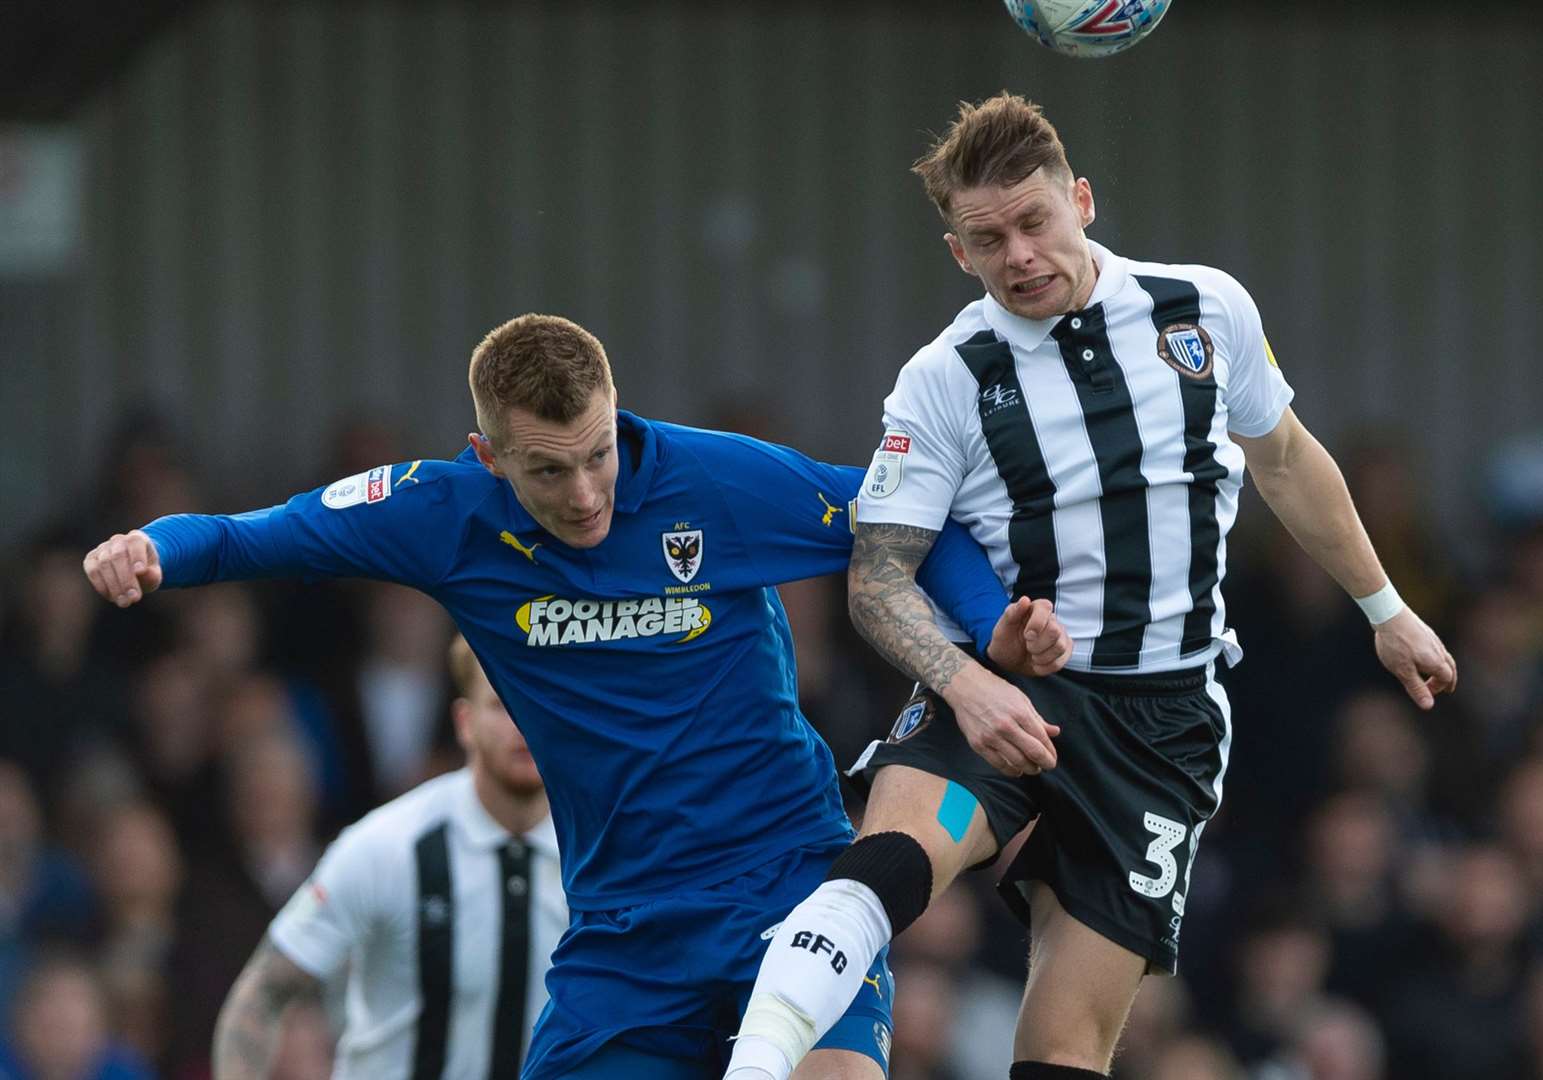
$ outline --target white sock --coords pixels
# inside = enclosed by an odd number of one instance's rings
[[[892,934],[889,919],[876,894],[868,886],[849,879],[828,880],[790,912],[768,946],[739,1031],[725,1080],[760,1080],[758,1073],[768,1073],[771,1080],[785,1080],[818,1040],[840,1019],[862,988],[869,968]]]

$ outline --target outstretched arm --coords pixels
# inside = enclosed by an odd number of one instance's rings
[[[278,1044],[283,1014],[291,1004],[320,1001],[322,983],[284,956],[265,936],[235,982],[220,1012],[215,1030],[212,1059],[214,1080],[260,1080],[267,1076]]]
[[[486,484],[461,488],[466,502],[460,506],[449,478],[456,465],[417,461],[376,469],[297,496],[280,505],[233,515],[174,514],[106,540],[87,555],[82,566],[94,589],[108,601],[127,607],[158,587],[189,587],[220,581],[286,577],[363,577],[430,589],[444,575],[455,552],[468,506],[487,494]]]
[[[848,572],[849,610],[857,630],[894,666],[938,692],[953,709],[961,729],[974,750],[995,767],[1014,776],[1055,767],[1056,753],[1051,739],[1060,729],[1045,722],[1021,690],[990,672],[947,639],[935,623],[930,607],[914,576],[939,535],[934,531],[906,525],[858,523]]]
[[[1254,439],[1235,435],[1263,498],[1301,547],[1350,594],[1359,600],[1375,596],[1390,584],[1356,511],[1341,472],[1331,455],[1311,434],[1289,408],[1271,433]],[[1397,603],[1392,611],[1372,615],[1378,659],[1398,679],[1414,702],[1424,710],[1434,706],[1434,695],[1455,689],[1457,678],[1455,662],[1437,635],[1408,607]]]

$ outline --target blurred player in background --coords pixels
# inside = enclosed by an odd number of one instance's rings
[[[842,570],[851,556],[850,506],[863,474],[750,438],[653,422],[619,410],[609,364],[599,340],[564,318],[526,314],[491,332],[473,353],[469,377],[480,430],[456,462],[424,460],[373,469],[269,509],[227,517],[178,515],[106,541],[86,557],[84,570],[101,596],[128,606],[154,587],[276,575],[375,577],[418,587],[446,606],[521,727],[547,783],[572,919],[547,980],[552,999],[533,1036],[524,1075],[534,1080],[556,1077],[700,1078],[718,1076],[772,926],[817,885],[851,836],[829,751],[799,712],[790,631],[773,585]],[[979,546],[958,526],[944,530],[919,579],[984,653],[1020,674],[1056,670],[1071,651],[1063,630],[1026,600],[1011,605]],[[890,996],[883,952],[875,949],[857,972],[869,988],[826,1033],[810,1066],[824,1076],[882,1075],[890,1038]],[[1040,732],[1045,727],[1020,689],[996,679],[1003,721]],[[829,963],[848,964],[824,939],[809,943]],[[1030,649],[1023,632],[1031,622],[1039,630]]]
[[[1398,598],[1364,532],[1337,465],[1288,408],[1293,393],[1273,360],[1254,301],[1232,277],[1211,268],[1133,262],[1085,239],[1095,211],[1090,183],[1072,172],[1057,134],[1036,105],[1006,93],[977,106],[963,105],[956,122],[914,169],[949,228],[945,239],[956,262],[987,291],[904,367],[884,409],[885,434],[861,492],[848,591],[854,622],[879,651],[923,684],[886,741],[858,761],[874,783],[861,838],[837,860],[826,883],[788,917],[769,949],[734,1054],[733,1080],[784,1076],[862,985],[852,976],[964,869],[989,860],[1030,821],[1038,823],[1002,881],[1003,896],[1031,928],[1030,969],[1015,1042],[1012,1079],[1103,1077],[1142,976],[1175,971],[1190,868],[1205,824],[1218,808],[1230,741],[1230,711],[1213,663],[1242,657],[1226,622],[1219,581],[1246,463],[1265,500],[1302,546],[1368,613],[1378,657],[1422,709],[1456,685],[1455,663],[1437,636]],[[1066,671],[1024,689],[1059,729],[1055,757],[1027,752],[972,700],[979,665],[937,632],[913,574],[950,516],[971,529],[1016,597],[1050,598],[1077,645]],[[852,961],[837,972],[800,943],[828,939]]]
[[[347,970],[346,1015],[333,1074],[340,1078],[395,1076],[517,1078],[532,1028],[548,998],[542,981],[568,917],[546,792],[523,737],[498,698],[463,638],[454,639],[449,662],[460,695],[452,705],[456,736],[467,755],[467,767],[429,781],[377,809],[338,836],[310,878],[280,912],[226,999],[215,1034],[212,1075],[218,1080],[267,1076],[289,1004],[320,999],[325,985]]]

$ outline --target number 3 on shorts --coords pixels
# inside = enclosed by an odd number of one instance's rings
[[[1185,824],[1148,811],[1144,815],[1145,828],[1154,835],[1146,851],[1145,859],[1159,868],[1160,873],[1155,877],[1149,877],[1132,870],[1129,875],[1129,885],[1139,894],[1154,899],[1162,899],[1173,890],[1178,880],[1178,867],[1172,851],[1185,841],[1188,831]]]

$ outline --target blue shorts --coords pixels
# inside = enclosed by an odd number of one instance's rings
[[[798,848],[730,881],[637,906],[605,912],[576,911],[557,948],[545,982],[551,997],[533,1035],[521,1080],[556,1080],[574,1070],[608,1043],[684,1064],[678,1075],[718,1080],[727,1064],[731,1037],[736,1032],[768,942],[779,922],[823,881],[829,865],[845,845]],[[887,1073],[892,1021],[893,980],[887,966],[887,948],[879,954],[852,1006],[815,1048],[851,1050],[874,1058]]]

